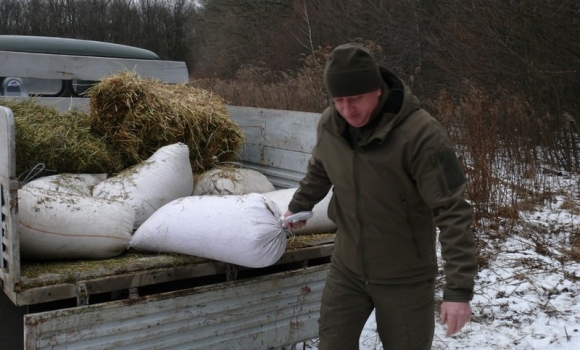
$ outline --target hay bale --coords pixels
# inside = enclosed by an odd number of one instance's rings
[[[127,166],[136,164],[148,158],[161,147],[180,142],[186,144],[190,150],[190,160],[194,172],[202,172],[215,166],[220,162],[234,160],[244,141],[244,135],[241,129],[229,116],[224,100],[208,91],[183,84],[169,85],[156,80],[140,78],[135,72],[125,71],[105,78],[89,90],[90,102],[90,124],[93,129],[112,143],[123,149]]]
[[[17,176],[28,179],[58,173],[115,173],[121,171],[124,166],[119,152],[110,147],[101,137],[91,131],[88,122],[88,116],[83,112],[72,110],[62,113],[50,106],[36,104],[31,100],[17,100],[2,98],[0,104],[11,108],[14,114],[16,134],[16,168]],[[38,164],[44,164],[44,172],[39,169]]]

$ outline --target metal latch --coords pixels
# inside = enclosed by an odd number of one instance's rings
[[[226,277],[226,281],[233,281],[237,279],[237,271],[238,271],[236,266],[231,264],[226,264],[226,272],[225,270]]]
[[[77,283],[76,286],[77,306],[84,306],[89,304],[89,295],[87,287],[85,283]]]
[[[129,288],[128,291],[128,298],[130,299],[134,299],[139,298],[139,292],[138,288],[134,287],[135,288]]]

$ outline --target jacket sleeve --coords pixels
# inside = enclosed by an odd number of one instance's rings
[[[332,185],[324,167],[318,156],[319,145],[321,141],[323,130],[322,126],[324,121],[328,116],[328,110],[323,113],[317,128],[317,141],[312,153],[312,155],[308,163],[305,177],[301,180],[298,188],[289,204],[288,208],[291,212],[296,213],[302,211],[311,211],[313,207],[327,195]]]
[[[423,199],[432,211],[435,225],[439,228],[439,239],[442,257],[445,263],[444,267],[446,284],[442,298],[446,301],[469,301],[473,298],[474,280],[478,270],[475,249],[474,235],[472,230],[473,214],[472,206],[465,200],[464,193],[466,186],[466,179],[451,143],[444,128],[431,117],[427,115],[428,123],[422,124],[415,136],[411,171],[416,183],[417,188]]]

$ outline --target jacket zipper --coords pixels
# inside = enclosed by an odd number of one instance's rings
[[[362,211],[360,200],[361,196],[360,191],[360,180],[358,175],[357,158],[358,152],[358,148],[353,151],[353,175],[355,187],[356,202],[356,209],[355,209],[359,224],[359,230],[361,245],[361,260],[365,283],[365,284],[369,284],[368,272],[368,268],[366,256],[366,250],[364,230],[364,223],[362,219],[363,216],[361,211]]]
[[[356,214],[359,225],[359,230],[361,242],[361,260],[365,284],[369,284],[368,270],[368,266],[366,258],[366,250],[364,236],[364,225],[362,220],[360,200],[360,187],[358,175],[358,169],[356,165],[357,155],[359,151],[359,146],[353,149],[352,163],[353,175],[353,181],[355,188],[355,194],[356,198],[355,203],[356,208],[355,209]],[[339,136],[333,134],[332,132],[328,131],[330,135],[338,139],[349,147],[352,148],[345,139]]]

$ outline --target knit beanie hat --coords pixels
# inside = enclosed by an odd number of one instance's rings
[[[324,82],[331,98],[360,95],[370,92],[379,88],[383,85],[383,80],[380,73],[379,67],[371,53],[361,46],[356,44],[345,44],[337,47],[333,50],[326,64],[324,71]]]

